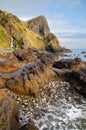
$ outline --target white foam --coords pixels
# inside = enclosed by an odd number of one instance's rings
[[[71,108],[72,109],[67,109],[67,112],[66,113],[69,119],[69,120],[73,120],[77,118],[82,116],[82,110],[74,107],[73,105]]]

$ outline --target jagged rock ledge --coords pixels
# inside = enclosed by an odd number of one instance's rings
[[[53,69],[61,80],[69,82],[71,86],[72,87],[81,95],[86,98],[86,63],[84,62],[79,58],[74,58],[76,59],[63,59],[59,61],[55,61],[53,65]]]

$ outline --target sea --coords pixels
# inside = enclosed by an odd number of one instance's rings
[[[44,125],[41,126],[43,127],[39,127],[40,129],[41,130],[86,130],[86,99],[76,93],[72,93],[72,92],[68,90],[67,94],[66,92],[66,97],[68,94],[68,99],[66,99],[65,94],[63,90],[67,89],[66,88],[66,85],[65,88],[61,88],[57,93],[57,97],[56,101],[53,102],[53,105],[48,105],[48,108],[50,112],[48,113],[49,118],[47,118],[47,113],[42,119]],[[85,63],[86,61],[86,49],[70,49],[73,51],[69,53],[66,53],[59,58],[63,59],[72,58],[72,59],[78,57],[76,58],[81,58]]]
[[[62,58],[66,59],[69,58],[73,59],[76,58],[80,58],[84,61],[86,61],[86,49],[71,49],[71,52],[70,53],[66,53],[61,56],[60,55],[60,59],[64,59]]]
[[[45,95],[43,100],[43,97],[41,103],[46,102],[44,106],[43,105],[42,103],[43,111],[44,112],[41,118],[41,119],[36,120],[32,121],[38,126],[40,130],[86,130],[86,99],[75,92],[71,86],[66,84],[64,85],[62,84],[65,84],[61,81],[55,81],[57,82],[52,82],[47,85],[52,87],[50,87],[52,90],[52,94],[50,98],[51,101],[47,100],[46,95],[46,89],[47,89],[46,85],[44,91]],[[61,59],[65,59],[70,58],[68,59],[72,58],[72,59],[77,57],[82,59],[85,63],[86,61],[86,49],[72,49],[71,48],[72,52],[63,54],[60,58]],[[38,106],[37,103],[36,106]],[[58,82],[59,82],[59,86],[58,83]]]
[[[54,129],[57,130],[86,130],[86,99],[85,99],[81,96],[80,95],[76,95],[76,96],[78,99],[79,100],[75,100],[75,97],[72,102],[68,101],[67,100],[66,104],[64,103],[60,104],[59,108],[58,108],[60,111],[62,117],[58,117],[60,118],[58,122],[58,124],[60,124],[58,128]],[[64,55],[60,56],[60,59],[66,59],[70,58],[68,59],[81,58],[85,63],[86,61],[86,49],[71,49],[71,52],[63,54]],[[64,105],[64,111],[63,113],[63,108],[61,111],[61,107],[63,107]],[[63,116],[64,115],[66,116]]]

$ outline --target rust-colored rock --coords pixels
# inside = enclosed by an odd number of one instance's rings
[[[4,55],[4,58],[0,60],[0,71],[1,73],[5,72],[9,72],[17,70],[19,67],[19,63],[17,59],[14,55],[12,52],[11,54],[5,57]]]
[[[24,49],[20,50],[22,49],[15,51],[14,52],[15,57],[16,56],[19,61],[21,61],[26,62],[24,61],[29,62],[36,61],[38,59],[34,56],[33,51],[33,50],[29,48],[28,49]]]
[[[18,106],[16,102],[5,94],[5,93],[0,91],[0,130],[18,130],[18,126],[19,128],[18,123]]]
[[[0,83],[0,87],[6,87],[13,91],[18,93],[20,94],[24,94],[36,97],[40,96],[39,95],[39,87],[43,86],[43,85],[47,84],[51,81],[53,81],[57,79],[57,77],[55,73],[50,67],[51,66],[46,66],[46,65],[40,62],[31,62],[29,63],[24,65],[19,68],[18,70],[10,72],[11,73],[1,73],[1,79],[0,77],[1,82]]]
[[[40,51],[40,52],[32,50],[33,49],[23,49],[15,51],[14,52],[3,58],[2,59],[0,62],[0,88],[4,88],[6,87],[13,91],[18,93],[19,94],[23,94],[35,97],[38,97],[40,95],[39,92],[39,87],[40,87],[52,81],[57,79],[57,77],[55,73],[51,68],[52,61],[54,60],[54,56],[52,54],[45,52],[47,53]]]

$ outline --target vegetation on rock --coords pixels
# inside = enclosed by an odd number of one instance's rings
[[[49,45],[47,44],[51,44],[53,45],[51,46],[57,49],[59,48],[57,47],[60,47],[59,43],[56,37],[54,36],[53,40],[50,36],[50,31],[46,18],[44,16],[40,16],[29,21],[25,22],[21,21],[19,18],[12,14],[4,11],[0,11],[0,49],[11,49],[10,45],[10,41],[11,37],[13,38],[13,42],[14,46],[15,49],[22,48],[30,48],[43,49],[47,49],[45,48]],[[47,36],[49,40],[50,37],[49,43],[48,43]],[[54,42],[55,40],[55,44]]]

